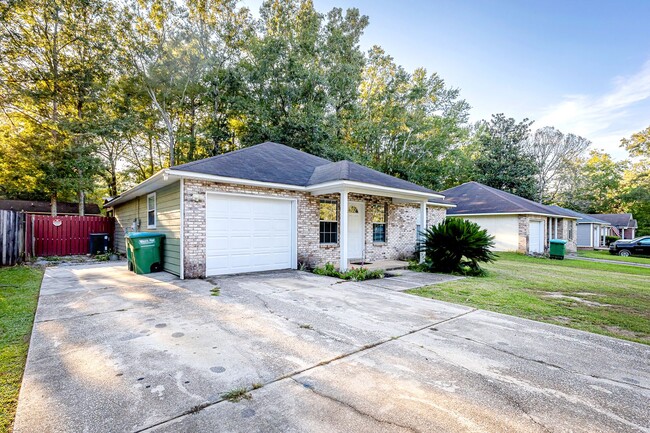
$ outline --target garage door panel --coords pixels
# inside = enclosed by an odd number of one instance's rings
[[[260,197],[246,197],[222,195],[208,195],[206,210],[206,274],[211,275],[293,268],[294,231],[292,201],[288,200],[279,200]]]

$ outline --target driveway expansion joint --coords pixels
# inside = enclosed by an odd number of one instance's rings
[[[289,379],[299,382],[293,378],[298,375],[314,369],[328,365],[336,361],[350,357],[369,350],[373,349],[386,343],[391,342],[446,322],[460,318],[478,310],[474,308],[447,319],[423,326],[400,335],[380,340],[374,343],[370,343],[350,352],[343,353],[337,356],[310,366],[285,374],[267,382],[255,388],[246,388],[247,392],[252,392],[265,387],[274,383]],[[228,400],[225,399],[219,399],[211,402],[206,402],[195,406],[179,414],[167,419],[135,431],[132,433],[142,433],[165,424],[186,416],[198,413],[202,410]],[[418,433],[420,433],[408,427],[399,426]],[[256,296],[261,301],[266,304],[263,300]],[[323,395],[323,397],[330,398],[328,397]]]
[[[124,312],[132,310],[136,308],[124,308],[120,309],[112,310],[96,312],[81,315],[61,317],[41,320],[37,320],[33,323],[44,323],[58,321],[71,320],[89,317],[105,314],[120,312]]]

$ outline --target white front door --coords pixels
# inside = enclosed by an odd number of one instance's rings
[[[599,248],[600,246],[600,227],[596,225],[593,225],[594,229],[593,238],[593,244],[594,248]]]
[[[543,222],[539,221],[530,221],[529,226],[529,253],[535,253],[539,254],[543,253],[544,249],[543,242]]]
[[[348,257],[351,259],[360,259],[364,258],[364,251],[365,241],[364,237],[365,233],[364,229],[365,223],[365,204],[362,202],[358,202],[350,201],[348,208]]]

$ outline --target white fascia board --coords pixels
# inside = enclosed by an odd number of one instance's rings
[[[570,216],[566,216],[554,214],[549,214],[530,212],[506,212],[502,213],[496,212],[498,213],[484,213],[462,214],[449,214],[448,217],[465,217],[465,216],[469,217],[492,216],[499,216],[504,215],[502,216],[517,215],[529,215],[550,217],[554,218],[567,219],[573,219],[577,220],[579,217]]]
[[[124,192],[104,205],[103,208],[111,208],[115,206],[131,200],[141,195],[149,193],[161,188],[167,184],[171,183],[169,177],[174,175],[167,169],[163,169],[144,181],[138,184],[132,188]]]
[[[254,186],[277,189],[284,189],[302,191],[306,191],[305,187],[293,185],[267,182],[236,178],[200,173],[189,172],[180,170],[168,169],[169,173],[174,175],[189,179],[203,180],[223,183],[244,185],[249,186]]]
[[[440,203],[428,202],[427,205],[429,206],[440,207],[449,208],[453,208],[457,207],[456,205],[452,204],[446,204]]]
[[[398,198],[418,200],[427,199],[444,199],[444,195],[414,191],[365,183],[356,181],[342,180],[313,185],[306,188],[306,191],[310,192],[315,195],[319,195],[339,192],[343,189],[347,189],[350,193],[365,193],[373,195],[380,195]]]

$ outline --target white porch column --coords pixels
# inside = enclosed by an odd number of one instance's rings
[[[558,237],[558,218],[554,218],[554,239],[557,239]]]
[[[340,192],[340,237],[339,241],[340,249],[340,271],[345,272],[348,267],[348,191],[346,190]]]
[[[427,201],[423,201],[421,202],[420,211],[420,230],[423,231],[427,228],[428,228],[427,215]],[[425,259],[425,255],[424,251],[420,251],[420,263],[423,263]],[[419,233],[418,235],[418,240],[419,238]]]

